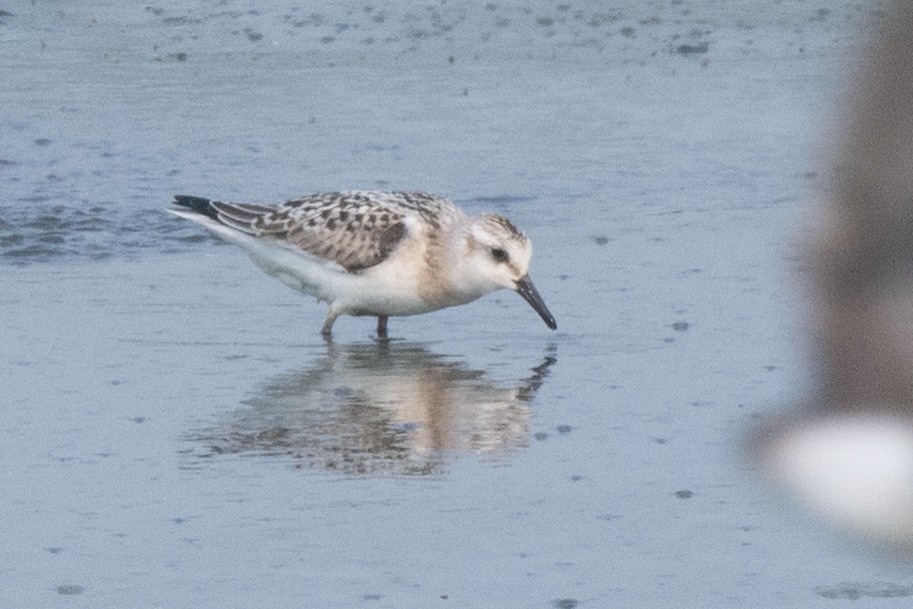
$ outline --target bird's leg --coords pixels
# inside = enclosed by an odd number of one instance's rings
[[[332,328],[336,319],[338,315],[331,310],[328,314],[324,324],[321,330],[322,336],[326,339],[330,339],[332,336]]]
[[[388,316],[384,315],[379,315],[377,325],[377,334],[378,338],[388,338],[387,329]]]

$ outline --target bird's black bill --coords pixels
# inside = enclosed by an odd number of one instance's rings
[[[557,329],[557,323],[534,286],[528,274],[516,281],[516,290],[534,309],[540,316],[549,328],[554,330]]]

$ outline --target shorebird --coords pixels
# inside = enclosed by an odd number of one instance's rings
[[[420,192],[349,191],[308,195],[275,205],[228,203],[195,196],[176,195],[171,213],[199,223],[230,242],[242,246],[261,269],[290,286],[329,304],[329,311],[320,333],[330,339],[334,322],[339,315],[377,316],[377,336],[386,338],[388,317],[413,315],[470,302],[499,289],[513,289],[527,301],[551,329],[557,329],[557,323],[534,286],[528,272],[532,252],[530,239],[505,217],[493,213],[470,217],[448,199]]]

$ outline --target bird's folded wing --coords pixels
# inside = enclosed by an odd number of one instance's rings
[[[319,258],[337,263],[351,273],[379,264],[387,258],[408,233],[404,215],[395,209],[378,201],[345,193],[332,193],[295,199],[277,206],[212,202],[222,223],[253,236],[277,240]]]

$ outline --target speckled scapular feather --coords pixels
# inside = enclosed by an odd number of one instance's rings
[[[229,241],[242,246],[260,268],[296,289],[329,303],[329,312],[321,331],[328,338],[338,315],[377,316],[379,336],[386,336],[388,317],[413,315],[470,302],[499,289],[514,289],[532,306],[552,330],[558,326],[529,277],[528,270],[532,252],[531,242],[509,219],[493,213],[470,217],[448,199],[420,192],[350,191],[309,195],[275,205],[231,203],[184,195],[176,196],[170,213],[199,223]]]

